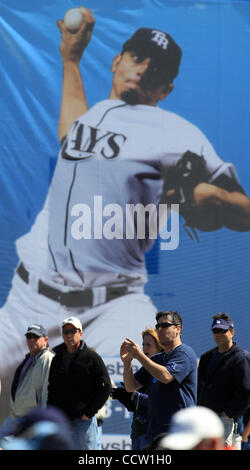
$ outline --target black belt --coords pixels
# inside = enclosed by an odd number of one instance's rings
[[[89,288],[82,290],[76,290],[65,292],[63,292],[44,283],[43,281],[39,280],[38,283],[38,292],[46,297],[59,303],[64,306],[69,307],[92,307],[94,304],[94,297],[93,290]],[[124,286],[118,287],[106,287],[106,294],[105,298],[103,302],[107,302],[112,300],[121,296],[129,293],[128,287]],[[21,278],[25,283],[29,284],[29,273],[24,266],[23,263],[20,263],[16,271]]]

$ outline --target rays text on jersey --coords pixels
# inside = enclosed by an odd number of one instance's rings
[[[125,135],[109,131],[103,132],[96,127],[85,125],[76,121],[70,135],[66,140],[62,148],[62,158],[70,160],[81,160],[98,154],[107,159],[112,159],[118,156],[120,151],[121,146],[127,139]]]
[[[103,204],[102,196],[94,196],[92,207],[87,204],[83,203],[74,204],[71,209],[70,214],[73,219],[71,226],[71,235],[75,240],[88,239],[105,239],[109,240],[116,239],[134,239],[138,240],[153,239],[157,239],[159,235],[161,240],[160,245],[160,250],[173,250],[179,247],[179,204],[161,204],[157,205],[150,203],[145,206],[141,203],[133,204],[126,204],[125,208],[115,203]]]

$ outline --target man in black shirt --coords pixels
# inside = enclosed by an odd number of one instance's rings
[[[223,422],[225,430],[225,442],[228,446],[232,445],[234,426],[234,420],[244,414],[248,406],[250,395],[250,363],[249,356],[238,344],[233,341],[234,332],[234,325],[230,317],[225,313],[219,313],[213,317],[212,330],[214,339],[217,347],[204,353],[200,359],[198,373],[198,404],[211,409],[218,413]]]
[[[72,435],[74,442],[75,449],[80,450],[86,449],[91,450],[97,449],[97,438],[98,432],[95,414],[101,408],[108,398],[111,390],[111,386],[110,379],[105,364],[99,355],[93,350],[88,348],[86,344],[82,339],[82,325],[79,319],[75,317],[68,317],[63,322],[62,327],[62,331],[64,342],[54,349],[56,354],[52,361],[49,378],[48,393],[48,405],[52,405],[62,409],[71,421]]]

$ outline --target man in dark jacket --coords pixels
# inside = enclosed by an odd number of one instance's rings
[[[198,373],[198,404],[209,408],[218,413],[223,422],[225,430],[225,443],[230,446],[232,445],[234,426],[234,420],[244,414],[245,410],[247,409],[250,397],[250,363],[249,356],[237,343],[233,342],[234,330],[234,325],[230,317],[225,313],[219,313],[213,317],[212,330],[217,347],[204,353],[200,359]]]
[[[68,317],[63,321],[62,328],[64,343],[54,348],[55,354],[51,364],[48,389],[48,405],[52,405],[62,409],[71,421],[72,433],[75,449],[80,450],[86,449],[91,450],[97,449],[97,424],[95,415],[107,400],[111,389],[110,379],[105,365],[100,356],[93,350],[88,348],[85,342],[81,339],[83,334],[82,329],[82,325],[79,319],[74,317]]]

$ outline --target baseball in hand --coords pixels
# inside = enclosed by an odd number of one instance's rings
[[[68,10],[65,14],[64,19],[64,23],[67,29],[72,33],[76,33],[80,28],[84,20],[84,10],[79,8],[73,8]]]

